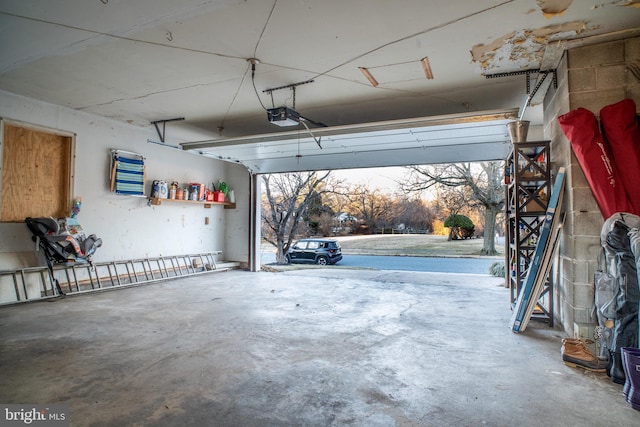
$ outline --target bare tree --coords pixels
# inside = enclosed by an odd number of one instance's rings
[[[390,207],[392,203],[390,198],[383,194],[377,189],[370,190],[366,185],[358,185],[349,189],[351,203],[350,206],[350,212],[355,216],[371,230],[389,224],[389,220]]]
[[[403,224],[405,228],[411,231],[417,231],[432,230],[433,213],[428,205],[424,200],[415,198],[411,199],[405,195],[403,196],[398,196],[394,201],[392,209],[393,221],[397,224]]]
[[[265,188],[266,201],[263,205],[262,214],[263,238],[276,247],[276,260],[278,264],[286,263],[285,255],[299,231],[300,226],[308,214],[307,210],[312,202],[317,203],[322,194],[332,190],[327,185],[327,181],[330,175],[331,171],[320,174],[316,172],[308,172],[262,175]]]
[[[458,186],[454,187],[442,185],[438,185],[436,191],[436,197],[448,213],[449,215],[453,215],[462,213],[469,208],[469,201],[473,199],[473,194],[470,188],[465,186]]]
[[[468,203],[481,205],[485,211],[484,237],[482,254],[489,255],[496,255],[495,242],[496,219],[498,214],[504,209],[504,191],[502,186],[503,170],[503,162],[482,162],[478,163],[465,163],[431,166],[409,166],[410,176],[407,181],[398,183],[405,192],[422,192],[435,186],[458,187],[466,187],[470,189],[473,197]]]

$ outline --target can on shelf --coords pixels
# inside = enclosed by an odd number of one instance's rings
[[[197,184],[190,184],[189,188],[190,200],[197,201],[199,200],[199,189]]]

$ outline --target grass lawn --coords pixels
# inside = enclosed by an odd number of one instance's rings
[[[336,237],[346,254],[404,255],[409,256],[479,256],[483,246],[483,239],[473,239],[453,241],[448,241],[446,236],[414,234],[397,234],[395,235],[382,235],[348,236]],[[504,246],[496,244],[496,249],[500,255],[504,255]]]

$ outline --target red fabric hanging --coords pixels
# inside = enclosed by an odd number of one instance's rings
[[[580,164],[602,214],[605,220],[617,212],[623,212],[636,213],[628,199],[627,194],[613,159],[609,148],[600,132],[597,119],[591,111],[583,108],[578,108],[558,117],[559,125],[570,142],[573,150]]]
[[[616,103],[605,107],[600,112],[600,118],[605,140],[607,141],[611,149],[614,161],[624,185],[629,200],[636,212],[640,212],[640,130],[636,118],[636,103],[629,98]]]

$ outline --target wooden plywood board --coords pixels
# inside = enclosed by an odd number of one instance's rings
[[[23,222],[25,217],[49,216],[62,217],[68,214],[70,199],[70,170],[72,163],[72,138],[68,136],[58,135],[5,123],[2,163],[2,197],[0,209],[0,222]]]

